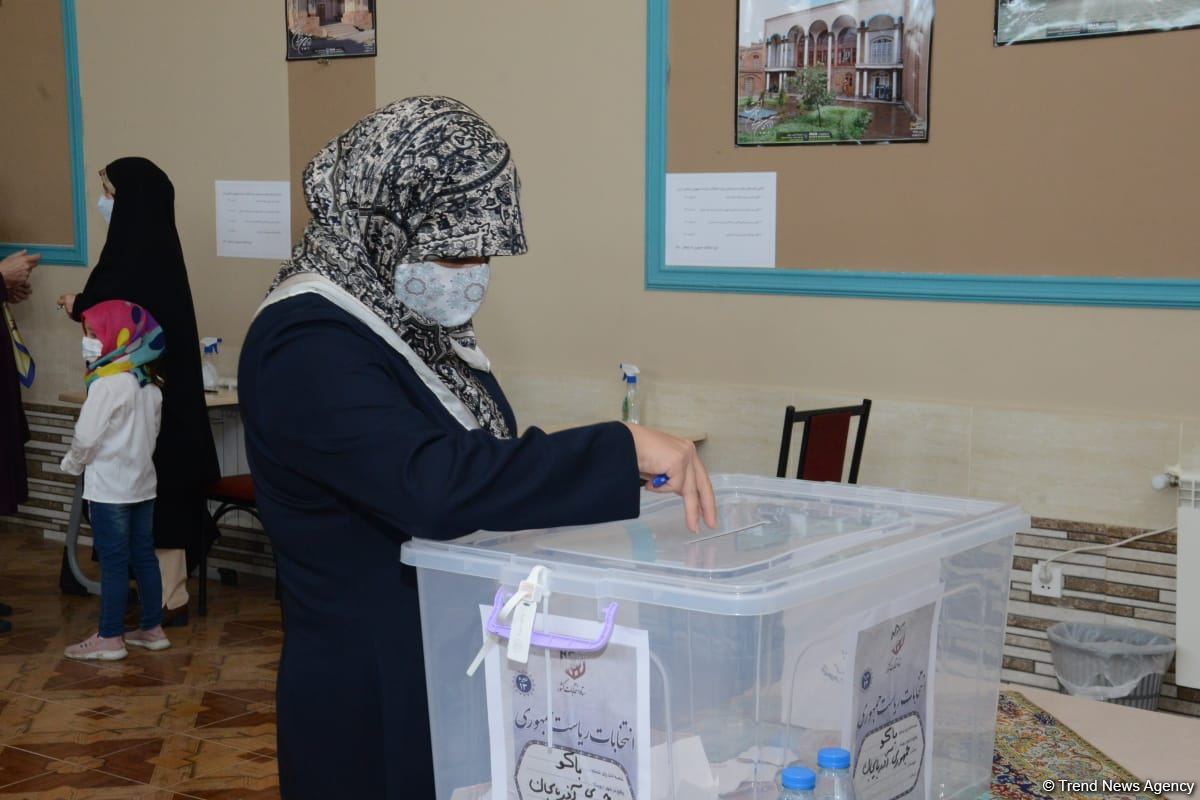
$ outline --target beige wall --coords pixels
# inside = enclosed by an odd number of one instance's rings
[[[346,58],[331,60],[301,60],[288,63],[288,92],[290,171],[292,177],[292,231],[294,240],[298,240],[311,217],[304,195],[302,177],[309,162],[330,141],[373,110],[375,106],[375,64],[373,58]]]
[[[378,102],[427,91],[456,95],[486,115],[513,145],[521,172],[531,254],[496,262],[492,293],[479,321],[481,337],[526,424],[574,421],[615,414],[619,404],[618,361],[633,360],[645,369],[648,422],[706,429],[708,459],[719,470],[773,471],[782,409],[868,395],[879,403],[868,441],[864,480],[930,491],[1015,499],[1037,514],[1106,522],[1150,525],[1171,520],[1173,497],[1148,489],[1150,474],[1180,457],[1200,465],[1200,375],[1195,354],[1200,315],[1193,312],[1026,307],[645,292],[643,286],[644,5],[639,1],[571,4],[560,0],[464,0],[423,4],[418,18],[399,0],[381,1],[381,55],[375,61]],[[88,175],[118,155],[141,152],[159,161],[176,181],[180,224],[203,334],[223,335],[234,352],[276,264],[215,258],[212,181],[219,178],[294,179],[289,173],[288,84],[280,34],[282,11],[278,4],[212,0],[201,7],[177,0],[78,0]],[[58,293],[83,286],[84,270],[46,267],[38,276],[37,297],[18,312],[41,369],[35,398],[49,399],[78,382],[78,332],[52,309]],[[92,210],[88,234],[93,261],[104,237],[103,224]]]
[[[60,4],[26,0],[12,0],[0,6],[0,27],[9,41],[18,37],[25,47],[0,47],[0,108],[4,108],[4,123],[0,130],[0,241],[74,245],[67,93]]]
[[[1200,465],[1200,377],[1194,343],[1200,339],[1200,314],[1192,312],[946,304],[653,292],[643,291],[644,2],[566,3],[556,0],[466,0],[422,5],[421,24],[387,25],[403,4],[382,0],[377,82],[379,103],[422,91],[456,95],[486,115],[512,144],[522,176],[530,255],[495,263],[492,292],[478,323],[482,339],[526,423],[568,421],[615,414],[619,406],[618,361],[633,360],[645,370],[650,422],[701,428],[712,434],[705,453],[717,469],[773,471],[783,407],[866,395],[880,402],[868,441],[865,480],[928,490],[1014,499],[1038,514],[1147,525],[1171,521],[1173,497],[1149,490],[1149,477],[1186,448]]]
[[[142,154],[160,164],[175,184],[177,221],[195,301],[201,335],[217,335],[238,344],[278,264],[271,261],[216,258],[214,181],[219,179],[280,180],[289,179],[287,71],[282,55],[282,9],[277,3],[210,0],[200,3],[168,0],[77,0],[79,50],[87,189],[89,263],[96,263],[107,229],[94,207],[99,193],[98,171],[117,157]],[[59,293],[82,290],[87,272],[83,268],[44,266],[36,273],[35,297],[15,310],[38,363],[38,379],[28,398],[45,401],[80,384],[79,329],[54,308]]]

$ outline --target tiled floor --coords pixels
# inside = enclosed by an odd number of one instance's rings
[[[176,800],[270,800],[279,797],[275,744],[274,685],[282,641],[278,606],[269,580],[243,577],[237,588],[211,584],[209,617],[196,617],[194,590],[191,626],[168,630],[174,647],[159,654],[132,649],[126,661],[98,664],[73,662],[62,657],[63,647],[95,631],[99,599],[60,596],[57,580],[61,547],[32,535],[0,530],[0,599],[14,607],[13,632],[0,636],[0,800],[82,800],[89,798]]]

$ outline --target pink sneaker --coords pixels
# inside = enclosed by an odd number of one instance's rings
[[[167,649],[172,646],[161,625],[152,629],[146,630],[136,630],[127,632],[124,637],[125,644],[132,646],[141,647],[153,651],[158,651]]]
[[[77,644],[67,647],[64,653],[66,657],[78,660],[94,660],[113,661],[125,659],[128,654],[121,637],[100,637],[98,633]]]

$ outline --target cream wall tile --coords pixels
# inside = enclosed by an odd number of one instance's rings
[[[1172,524],[1175,514],[1174,497],[1152,491],[1149,478],[1177,456],[1181,425],[1175,422],[1008,410],[979,409],[973,415],[972,496],[1020,503],[1033,515],[1150,527]]]
[[[1158,565],[1175,566],[1177,562],[1177,555],[1173,552],[1164,552],[1140,549],[1132,547],[1123,547],[1107,550],[1108,561],[1119,560],[1137,562],[1148,565]]]
[[[1029,635],[1006,634],[1006,652],[1008,648],[1014,648],[1044,653],[1049,653],[1049,645],[1044,635],[1040,639]]]
[[[522,430],[530,426],[545,427],[619,419],[621,397],[619,380],[614,369],[614,378],[610,385],[595,377],[553,376],[506,369],[503,365],[496,365],[496,373],[510,402],[514,408],[519,426]]]
[[[1061,561],[1068,564],[1086,565],[1098,568],[1103,572],[1106,562],[1104,556],[1087,553],[1078,553],[1067,556],[1061,556],[1067,548],[1056,549],[1036,548],[1017,545],[1014,549],[1014,555],[1038,559],[1043,559],[1055,557],[1057,562]]]
[[[1101,612],[1084,610],[1038,603],[1011,601],[1008,605],[1008,613],[1043,620],[1074,622],[1105,623],[1108,619],[1107,615]]]
[[[1160,611],[1175,611],[1176,605],[1172,604],[1142,600],[1109,594],[1104,595],[1073,592],[1070,596],[1086,596],[1111,602],[1117,605]]]
[[[1055,678],[1051,677],[1045,677],[1028,672],[1008,669],[1002,669],[1002,680],[1007,683],[1030,686],[1054,690],[1057,690],[1057,682]]]
[[[1185,468],[1195,470],[1200,468],[1200,419],[1188,419],[1183,422],[1180,449],[1179,464]]]
[[[898,402],[882,399],[874,401],[865,444],[860,483],[943,495],[964,496],[969,493],[971,410],[963,406]]]
[[[789,404],[799,408],[817,408],[850,403],[851,397],[819,395],[787,387],[681,383],[656,383],[649,389],[645,417],[647,424],[704,431],[709,435],[701,453],[711,471],[771,475],[776,473],[785,410]],[[792,471],[799,445],[798,438],[793,440]]]
[[[1176,578],[1113,570],[1107,570],[1106,578],[1112,582],[1175,591],[1177,587]]]
[[[1006,646],[1004,652],[1005,655],[1021,658],[1025,658],[1034,661],[1049,661],[1050,655],[1047,651],[1011,646]]]
[[[860,483],[954,496],[969,495],[1018,503],[1035,515],[1140,526],[1169,525],[1174,519],[1174,498],[1149,488],[1149,476],[1176,458],[1181,426],[1177,422],[991,409],[971,409],[957,405],[895,401],[876,399],[866,443]],[[774,475],[785,407],[812,408],[857,402],[860,397],[807,391],[790,387],[660,381],[650,372],[639,389],[644,424],[706,432],[702,454],[711,471]],[[522,425],[550,426],[618,418],[623,390],[615,364],[610,377],[548,374],[498,366],[497,370]],[[1052,537],[1067,548],[1061,533],[1038,531],[1039,536]],[[1028,555],[1044,556],[1040,549],[1029,548]],[[795,445],[788,474],[794,471]],[[1091,563],[1087,555],[1071,559]]]
[[[854,404],[863,399],[856,396],[821,394],[790,387],[660,382],[648,374],[639,389],[643,424],[704,432],[708,435],[701,454],[712,471],[775,475],[785,410],[788,405],[805,409]],[[883,401],[874,405],[866,439],[860,483],[953,496],[967,495],[970,442],[970,410],[961,406]],[[496,367],[522,426],[579,423],[618,418],[623,391],[615,366],[611,381],[592,376],[552,376],[507,369]],[[799,437],[794,440],[788,474],[794,474],[799,447]]]

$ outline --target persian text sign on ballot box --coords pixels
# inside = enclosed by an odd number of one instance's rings
[[[1030,519],[1015,506],[835,484],[725,475],[713,477],[720,517],[717,529],[693,536],[684,525],[680,499],[646,492],[637,520],[549,531],[479,533],[453,542],[413,541],[403,547],[402,560],[418,568],[438,800],[545,800],[567,791],[604,800],[717,800],[721,798],[772,798],[780,769],[794,762],[813,763],[820,748],[837,745],[853,752],[856,788],[869,798],[974,798],[989,789],[1013,537]],[[477,652],[488,668],[466,673]]]

